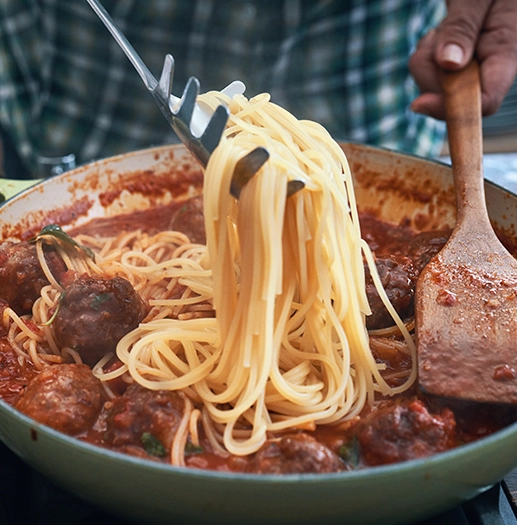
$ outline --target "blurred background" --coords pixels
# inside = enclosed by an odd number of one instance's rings
[[[485,118],[483,126],[484,132],[484,148],[486,153],[509,152],[513,152],[517,153],[517,82],[515,82],[503,103],[498,113],[492,116]]]
[[[510,184],[509,188],[517,192],[517,80],[509,92],[498,112],[494,115],[483,119],[484,150],[485,156],[485,169],[487,178],[501,184],[500,178],[504,175],[505,180]],[[25,179],[30,178],[12,146],[10,139],[0,127],[0,177],[7,178]],[[443,157],[447,158],[448,150],[445,144],[443,152]]]

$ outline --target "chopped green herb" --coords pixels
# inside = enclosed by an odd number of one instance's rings
[[[359,443],[355,435],[351,441],[342,445],[339,449],[338,453],[341,458],[349,465],[354,469],[358,467],[359,463],[360,454],[359,447]]]
[[[90,305],[91,308],[97,311],[101,309],[103,303],[107,302],[112,296],[112,294],[108,292],[103,292],[103,293],[96,295],[92,301]]]
[[[58,226],[59,225],[51,224],[46,226],[33,238],[28,242],[35,242],[41,238],[45,236],[52,236],[63,242],[72,246],[84,252],[87,256],[93,260],[95,260],[95,255],[93,251],[89,248],[83,246],[78,243]]]
[[[167,454],[165,448],[161,442],[154,436],[148,432],[144,432],[141,437],[141,440],[145,450],[150,455],[158,457],[163,457]]]
[[[204,452],[204,451],[203,447],[194,445],[191,441],[187,441],[185,448],[185,454],[190,455],[200,454]]]

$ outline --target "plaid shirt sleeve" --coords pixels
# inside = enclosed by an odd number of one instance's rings
[[[426,156],[438,155],[444,139],[444,124],[409,111],[409,105],[418,93],[408,71],[408,59],[418,40],[445,15],[443,0],[145,0],[106,0],[102,2],[156,77],[160,74],[165,53],[171,53],[176,61],[173,93],[180,95],[189,76],[200,78],[202,90],[220,89],[236,78],[246,82],[248,97],[268,90],[273,100],[301,118],[322,122],[335,138],[377,145]],[[37,175],[38,157],[75,155],[79,163],[145,147],[178,141],[131,65],[85,0],[2,0],[0,7],[0,123],[11,138],[29,170]]]

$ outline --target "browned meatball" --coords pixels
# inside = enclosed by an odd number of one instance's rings
[[[442,409],[440,413],[431,414],[421,401],[415,400],[382,408],[369,414],[355,429],[361,452],[361,456],[367,465],[374,465],[387,464],[427,457],[450,448],[454,445],[455,427],[456,423],[453,413],[448,409]]]
[[[88,430],[96,420],[102,408],[105,399],[102,385],[99,379],[93,376],[91,370],[86,365],[78,364],[64,364],[47,366],[29,382],[25,390],[17,400],[15,407],[23,413],[41,423],[72,436],[76,436]]]
[[[203,206],[203,197],[200,195],[184,201],[178,208],[173,215],[170,222],[169,227],[172,230],[181,232],[188,236],[192,243],[206,244],[206,236],[204,223]]]
[[[54,321],[54,329],[55,335],[60,345],[69,347],[78,351],[86,364],[92,366],[108,352],[114,351],[119,340],[125,335],[138,326],[147,314],[147,308],[145,303],[127,280],[120,277],[109,279],[85,275],[76,280],[66,289]]]
[[[123,395],[107,402],[96,426],[103,432],[103,441],[105,445],[133,455],[160,458],[169,456],[172,442],[183,414],[185,406],[185,402],[181,394],[173,391],[151,391],[134,382]]]
[[[34,302],[40,295],[41,288],[49,284],[39,263],[35,245],[28,242],[15,243],[11,242],[5,242],[0,245],[0,299],[5,300],[14,311],[20,315],[30,312]],[[44,245],[45,258],[54,276],[59,280],[66,269],[64,262],[51,245]]]
[[[376,266],[383,286],[391,303],[397,312],[403,319],[413,314],[413,304],[415,288],[418,275],[410,258],[399,256],[385,256],[376,259]],[[372,313],[366,320],[368,329],[377,329],[392,326],[394,322],[391,316],[381,300],[373,281],[367,265],[365,263],[366,292]]]
[[[416,270],[420,273],[428,263],[443,247],[447,241],[450,235],[451,231],[430,231],[428,232],[423,232],[414,237],[409,246],[408,255],[413,261]]]
[[[247,468],[249,472],[257,473],[278,474],[309,473],[324,473],[345,470],[346,466],[337,455],[324,445],[306,433],[298,433],[294,434],[287,434],[280,438],[267,441],[251,460]]]

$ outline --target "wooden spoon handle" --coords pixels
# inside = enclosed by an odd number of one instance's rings
[[[481,88],[478,62],[474,59],[467,67],[460,71],[454,72],[441,72],[441,79],[442,87],[445,98],[445,106],[449,145],[457,197],[458,224],[460,224],[475,212],[478,218],[487,219],[483,180],[482,157]]]

